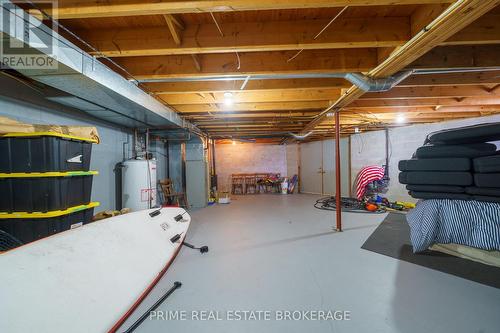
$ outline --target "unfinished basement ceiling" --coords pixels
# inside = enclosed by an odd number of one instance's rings
[[[500,8],[497,1],[463,1],[459,4],[450,0],[350,1],[291,1],[276,4],[266,1],[221,1],[218,7],[211,7],[211,2],[190,1],[161,3],[154,1],[139,1],[133,6],[120,8],[115,0],[100,4],[90,1],[79,1],[79,8],[73,7],[74,1],[60,0],[58,16],[62,24],[99,51],[86,50],[114,69],[104,55],[122,66],[135,78],[143,81],[144,89],[204,131],[217,138],[250,137],[289,137],[288,133],[313,133],[306,139],[311,140],[334,136],[332,112],[325,112],[328,107],[341,105],[341,134],[407,124],[433,122],[494,114],[500,112]],[[383,78],[405,69],[440,70],[439,73],[411,75],[389,91],[364,93],[342,78],[309,77],[313,74],[352,73],[364,72],[375,78]],[[436,34],[435,40],[422,36],[423,29]],[[435,19],[446,25],[446,29],[439,26],[429,25]],[[284,74],[297,76],[292,79],[272,78]],[[419,49],[410,47],[414,40],[421,42]],[[252,75],[263,75],[266,79],[252,79]],[[346,91],[351,94],[344,103]],[[460,13],[468,13],[463,21]]]

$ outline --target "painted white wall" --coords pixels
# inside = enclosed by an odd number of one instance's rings
[[[288,177],[292,177],[294,175],[298,175],[299,171],[298,164],[299,166],[299,145],[297,144],[288,144],[290,145],[286,145],[286,155],[287,171],[287,175]]]
[[[500,115],[495,115],[486,117],[472,118],[436,123],[405,126],[389,129],[389,135],[390,145],[389,149],[390,157],[389,169],[390,171],[389,175],[391,179],[389,189],[386,195],[391,200],[401,200],[415,202],[416,200],[410,197],[407,192],[404,185],[400,184],[398,180],[398,162],[403,159],[410,159],[417,148],[423,144],[427,134],[435,131],[477,124],[493,122],[500,122]],[[381,165],[385,164],[385,135],[384,131],[372,131],[351,136],[351,174],[353,185],[357,175],[361,168],[370,165]]]

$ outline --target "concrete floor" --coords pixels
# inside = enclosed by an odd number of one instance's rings
[[[500,290],[371,252],[359,248],[386,215],[344,214],[344,233],[331,232],[334,221],[333,213],[315,209],[311,206],[318,197],[311,195],[256,195],[236,197],[232,204],[209,207],[192,213],[193,221],[186,240],[197,245],[209,245],[210,253],[202,255],[198,252],[183,248],[173,265],[159,284],[128,322],[132,322],[178,279],[184,285],[158,308],[164,311],[185,310],[189,320],[146,320],[135,332],[362,332],[454,332],[500,332]],[[228,310],[269,310],[273,319],[277,310],[338,310],[351,312],[351,321],[305,321],[249,320],[243,321],[191,320],[192,311],[217,311],[224,320]]]

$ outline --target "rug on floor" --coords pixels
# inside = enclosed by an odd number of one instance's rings
[[[400,214],[390,213],[365,242],[361,247],[363,249],[422,266],[493,287],[500,289],[500,268],[465,259],[430,250],[417,254],[412,253],[412,247],[409,236],[410,230],[404,214]]]

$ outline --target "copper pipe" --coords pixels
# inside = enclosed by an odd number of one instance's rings
[[[336,231],[342,231],[341,210],[341,174],[340,167],[341,169],[340,152],[340,110],[335,110],[335,151],[336,155],[335,159],[336,177],[336,191],[335,195],[336,201]]]

